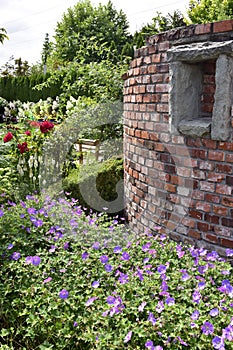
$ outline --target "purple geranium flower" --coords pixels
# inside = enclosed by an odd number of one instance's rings
[[[224,350],[225,349],[224,345],[224,341],[223,338],[219,337],[220,336],[215,336],[212,340],[212,344],[214,349]]]
[[[8,250],[12,249],[14,245],[13,244],[9,244],[7,247]]]
[[[157,321],[152,312],[149,312],[148,322],[149,320],[151,322],[153,326],[156,324],[156,320]]]
[[[108,305],[109,303],[110,305],[115,303],[116,299],[116,298],[112,296],[108,296],[107,301]]]
[[[127,274],[121,273],[120,272],[120,277],[117,279],[119,280],[121,284],[125,284],[128,283],[128,278],[129,278]]]
[[[105,264],[104,267],[107,272],[111,272],[113,268],[112,265],[108,264]]]
[[[214,309],[210,310],[209,314],[211,315],[209,316],[216,317],[219,313],[219,312],[218,308],[212,308]]]
[[[108,257],[107,255],[102,255],[100,258],[101,263],[105,264],[106,263],[107,263],[109,258]]]
[[[198,319],[200,314],[198,310],[196,310],[192,313],[191,318],[193,320],[197,320]]]
[[[0,216],[1,218],[4,214],[4,213],[0,208]]]
[[[73,326],[76,327],[78,326],[78,322],[76,321],[74,321]]]
[[[59,297],[63,299],[67,299],[69,295],[69,293],[66,289],[62,289],[59,293]]]
[[[42,282],[45,284],[51,281],[52,279],[53,278],[49,277],[47,278]]]
[[[138,307],[138,311],[141,312],[143,312],[145,305],[146,307],[147,302],[143,301],[145,302],[142,302],[140,306]]]
[[[159,301],[156,307],[156,311],[159,313],[160,313],[164,310],[164,306],[163,301]]]
[[[233,249],[226,249],[226,256],[229,257],[233,256]]]
[[[86,260],[89,256],[90,255],[86,252],[85,251],[82,255],[82,260]]]
[[[147,340],[147,343],[146,341],[145,346],[147,349],[154,350],[154,346],[153,341],[149,340]]]
[[[88,306],[89,306],[98,298],[96,297],[92,297],[88,299],[85,305]]]
[[[34,266],[38,266],[40,264],[41,260],[42,259],[38,256],[33,256],[32,259],[32,263]]]
[[[213,334],[214,330],[214,328],[213,324],[207,321],[201,326],[201,329],[203,333],[203,334],[208,335],[209,335]]]
[[[94,281],[92,284],[93,289],[94,288],[98,288],[100,284],[99,281]]]
[[[15,261],[19,259],[20,259],[21,256],[19,252],[14,252],[11,256],[11,260],[15,260]]]
[[[130,257],[129,253],[125,252],[123,252],[122,256],[122,260],[126,260],[126,261],[130,259]]]
[[[31,214],[29,215],[33,214],[37,214],[37,210],[34,208],[28,208],[27,210],[28,214]]]
[[[167,267],[168,266],[163,265],[159,265],[157,268],[157,272],[161,274],[165,274]]]
[[[100,243],[99,242],[95,242],[92,246],[93,249],[98,250],[100,249]]]
[[[168,299],[167,297],[165,301],[168,306],[174,305],[175,303],[175,299],[171,297],[168,297]]]
[[[193,302],[195,302],[199,304],[200,303],[201,295],[199,291],[195,290],[193,293],[192,298]]]
[[[132,331],[129,331],[127,335],[125,336],[124,343],[126,343],[130,341],[132,336]]]
[[[114,249],[114,253],[118,253],[121,252],[122,248],[120,246],[116,246]]]
[[[186,272],[185,271],[182,275],[181,279],[183,280],[181,281],[187,281],[190,277],[188,273]]]

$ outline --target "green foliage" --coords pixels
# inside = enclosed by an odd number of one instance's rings
[[[112,49],[113,47],[116,54],[112,59],[115,63],[118,62],[126,43],[131,42],[132,44],[132,37],[128,31],[128,23],[125,14],[121,11],[117,12],[110,0],[106,5],[100,5],[94,8],[89,0],[78,1],[74,8],[69,8],[67,12],[63,16],[62,21],[57,24],[53,54],[55,61],[65,62],[69,61],[70,62],[77,58],[80,62],[84,58],[85,63],[96,62],[100,62],[102,59],[98,52],[98,47],[105,45]],[[92,54],[88,55],[82,52],[84,46],[91,42],[97,47],[92,49]]]
[[[50,76],[50,73],[45,76],[42,74],[40,75],[21,76],[15,77],[5,77],[0,78],[0,96],[4,98],[9,101],[17,100],[18,99],[24,102],[30,101],[35,102],[41,99],[45,99],[48,97],[56,97],[60,92],[60,81],[53,84],[40,90],[35,90],[34,87],[39,84],[43,84]]]
[[[209,253],[203,249],[182,246],[157,233],[135,237],[121,224],[117,224],[117,220],[106,222],[104,215],[86,214],[76,201],[67,201],[61,198],[56,201],[48,198],[44,201],[39,198],[30,196],[23,202],[2,207],[0,213],[0,257],[1,261],[0,280],[0,339],[3,349],[24,350],[36,349],[79,350],[123,349],[138,350],[159,346],[164,349],[179,350],[186,348],[204,350],[213,348],[213,340],[217,337],[221,338],[226,350],[232,349],[233,332],[232,307],[232,290],[233,278],[231,265],[219,258],[216,252]],[[213,330],[206,334],[206,326],[212,324]],[[229,249],[227,254],[232,257],[233,251]]]
[[[99,194],[100,198],[106,201],[111,201],[115,200],[118,196],[116,191],[116,187],[118,182],[123,179],[123,159],[118,159],[114,157],[100,163],[94,162],[90,164],[84,165],[78,165],[76,162],[76,168],[71,170],[70,171],[67,177],[63,178],[63,188],[66,194],[67,192],[69,197],[78,199],[80,204],[90,208],[93,201],[93,191],[89,190],[95,186]],[[85,193],[85,200],[82,195],[82,194]],[[79,190],[81,185],[81,191]],[[123,198],[121,200],[123,203]]]
[[[7,33],[5,29],[4,28],[0,28],[0,42],[2,45],[5,39],[9,39],[7,35]]]
[[[233,17],[233,0],[223,0],[225,1],[217,0],[190,0],[189,4],[189,8],[187,12],[191,23],[205,23],[217,21],[221,20],[232,19]]]
[[[152,19],[152,23],[150,23],[142,27],[140,31],[135,32],[134,37],[134,42],[138,48],[145,45],[145,39],[149,37],[158,33],[166,31],[177,27],[186,26],[186,25],[183,14],[178,10],[177,10],[172,13],[168,13],[165,17],[161,12],[157,12],[155,17]]]

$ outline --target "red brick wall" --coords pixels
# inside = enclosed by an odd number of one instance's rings
[[[233,139],[226,142],[212,140],[208,138],[193,138],[186,136],[171,134],[169,122],[169,65],[167,61],[167,50],[177,44],[205,41],[219,41],[233,39],[233,20],[219,22],[200,25],[193,25],[153,36],[149,38],[146,46],[135,51],[135,57],[132,62],[125,81],[124,96],[125,136],[124,140],[125,154],[125,187],[126,209],[130,226],[138,233],[154,228],[158,223],[174,239],[204,245],[208,248],[213,248],[224,254],[224,247],[233,248]],[[215,61],[208,61],[202,65],[204,72],[203,77],[202,112],[212,113],[215,84],[214,74],[215,70]]]

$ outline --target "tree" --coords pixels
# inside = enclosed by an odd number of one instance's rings
[[[92,6],[90,0],[82,0],[75,5],[74,8],[69,8],[67,12],[63,15],[62,21],[57,24],[54,49],[52,53],[54,61],[66,62],[70,62],[76,59],[80,60],[80,56],[84,57],[86,63],[95,62],[99,62],[104,58],[99,55],[98,48],[104,45],[110,47],[111,45],[115,47],[115,52],[112,58],[112,62],[116,62],[120,59],[122,51],[127,43],[132,43],[132,37],[128,32],[129,27],[126,16],[122,11],[117,12],[110,0],[105,6],[100,4],[96,8]],[[93,48],[89,53],[85,49],[85,55],[87,56],[82,55],[83,48],[91,41]]]
[[[190,0],[189,4],[189,8],[187,12],[189,19],[191,23],[205,23],[217,21],[226,19],[230,19],[233,18],[233,0]]]
[[[49,36],[48,32],[47,34],[46,32],[45,39],[43,45],[42,53],[41,55],[42,61],[44,68],[44,76],[46,73],[47,68],[46,64],[47,66],[47,61],[52,49],[52,43],[50,43]]]
[[[163,16],[161,12],[157,12],[155,17],[152,19],[152,23],[146,25],[142,27],[140,31],[135,33],[134,36],[134,42],[137,47],[141,47],[141,46],[145,45],[145,39],[150,36],[162,32],[178,27],[186,26],[185,20],[182,14],[178,9],[171,14],[169,13],[165,16]]]
[[[5,29],[4,28],[0,28],[0,42],[2,45],[5,39],[9,39],[7,35],[7,33]]]
[[[31,68],[26,60],[24,61],[23,62],[21,58],[15,59],[14,60],[14,56],[11,56],[8,62],[0,68],[0,73],[2,77],[8,77],[21,76],[25,76],[30,74],[30,68]]]

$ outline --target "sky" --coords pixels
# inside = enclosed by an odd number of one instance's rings
[[[2,46],[0,43],[0,67],[4,65],[12,55],[16,59],[21,57],[23,61],[27,60],[31,66],[41,60],[41,53],[46,33],[49,33],[50,41],[53,41],[53,36],[57,23],[61,21],[63,15],[69,7],[72,7],[78,3],[78,0],[41,0],[37,1],[27,0],[0,0],[0,28],[6,28],[10,40],[5,40]],[[158,10],[164,14],[171,13],[178,8],[184,14],[190,0],[111,0],[118,12],[121,8],[127,16],[130,27],[130,32],[133,33],[141,28],[145,24],[150,23]],[[109,0],[90,0],[95,7],[100,3],[105,5]]]

